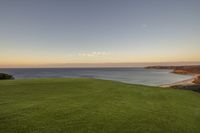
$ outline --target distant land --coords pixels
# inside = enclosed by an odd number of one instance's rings
[[[200,65],[193,65],[189,66],[149,66],[145,68],[150,69],[173,69],[173,71],[171,72],[178,74],[200,74]]]

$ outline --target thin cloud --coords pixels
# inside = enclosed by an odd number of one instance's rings
[[[148,27],[150,26],[146,24],[142,24],[141,26],[143,30],[147,32],[151,32],[152,31],[150,27]]]
[[[86,57],[99,56],[105,56],[110,54],[107,52],[99,52],[93,51],[95,52],[88,52],[80,53],[77,55]]]
[[[142,28],[144,29],[149,27],[148,26],[147,24],[142,24]]]

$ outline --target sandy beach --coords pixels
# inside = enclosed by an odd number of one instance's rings
[[[169,84],[160,85],[160,87],[170,87],[178,85],[187,86],[191,85],[195,85],[195,83],[193,83],[194,79],[198,77],[199,75],[200,77],[200,74],[196,74],[192,75],[192,78],[185,80],[173,83]]]

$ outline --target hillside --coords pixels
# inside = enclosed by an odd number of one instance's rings
[[[41,79],[19,80],[14,80],[0,81],[0,133],[61,133],[65,132],[70,133],[84,133],[88,132],[93,133],[161,133],[200,133],[200,128],[199,124],[200,118],[200,94],[191,91],[168,89],[138,85],[134,85],[111,81],[92,79],[78,79]]]
[[[150,66],[145,68],[150,69],[173,69],[172,73],[173,71],[173,73],[182,74],[200,74],[200,65],[195,65],[193,66]]]

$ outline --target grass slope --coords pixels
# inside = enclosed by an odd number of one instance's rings
[[[61,132],[72,133],[141,133],[146,133],[150,132],[155,133],[200,133],[200,94],[190,91],[167,89],[137,85],[126,84],[118,82],[92,79],[32,79],[30,80],[26,80],[0,81],[0,133],[57,133]]]

